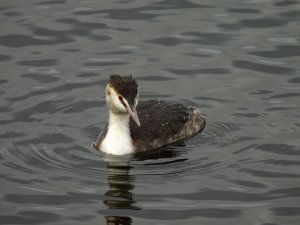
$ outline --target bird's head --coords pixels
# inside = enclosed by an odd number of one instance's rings
[[[111,75],[108,83],[106,87],[106,99],[109,110],[113,113],[118,114],[127,113],[131,116],[138,126],[140,126],[140,124],[136,109],[138,101],[138,86],[137,82],[133,79],[131,75],[127,76]]]

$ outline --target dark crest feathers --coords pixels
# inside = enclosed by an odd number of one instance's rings
[[[110,76],[109,86],[110,85],[121,95],[127,100],[129,104],[133,105],[134,103],[135,98],[137,95],[138,89],[138,85],[135,79],[133,79],[131,75],[127,76],[123,76],[115,74],[114,74]]]

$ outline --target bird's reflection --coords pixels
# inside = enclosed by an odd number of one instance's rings
[[[128,225],[132,224],[132,219],[130,217],[114,216],[105,216],[107,225]]]
[[[104,200],[104,204],[108,206],[109,209],[124,209],[139,210],[140,208],[134,205],[136,202],[134,201],[132,192],[134,188],[134,184],[135,178],[134,176],[129,174],[130,169],[132,168],[130,165],[130,159],[128,158],[109,156],[107,154],[106,159],[107,163],[108,175],[107,179],[108,179],[109,190],[105,194],[107,198]],[[107,225],[125,225],[132,224],[132,220],[130,217],[122,216],[107,216],[105,217]]]
[[[108,176],[107,177],[109,189],[105,194],[106,198],[103,202],[109,209],[120,209],[141,210],[141,208],[137,206],[137,202],[133,199],[134,193],[133,195],[135,185],[134,185],[136,178],[134,175],[130,175],[130,170],[134,167],[130,164],[133,160],[142,161],[148,159],[168,158],[172,158],[178,156],[178,152],[174,151],[171,149],[159,149],[161,150],[153,151],[148,153],[125,157],[120,157],[109,155],[105,155],[105,159],[107,163]],[[132,218],[125,216],[110,215],[105,217],[107,225],[127,225],[132,224]]]
[[[132,204],[136,203],[135,202],[132,196],[132,192],[131,192],[134,188],[133,181],[134,183],[135,177],[129,174],[131,167],[129,164],[129,160],[113,160],[108,162],[108,178],[109,190],[104,194],[107,196],[112,197],[104,202],[110,209],[140,209]]]

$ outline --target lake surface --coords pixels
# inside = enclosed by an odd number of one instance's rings
[[[47,0],[33,1],[1,0],[0,7],[0,180],[0,224],[133,224],[137,225],[215,224],[297,225],[300,220],[300,24],[300,2],[295,0],[226,0],[222,1],[170,0],[144,1],[140,0],[88,1]],[[155,98],[199,107],[207,118],[207,125],[204,131],[181,146],[171,147],[158,152],[153,152],[131,159],[124,157],[110,157],[94,150],[91,145],[108,119],[104,91],[108,76],[113,73],[132,74],[139,81],[140,101]]]

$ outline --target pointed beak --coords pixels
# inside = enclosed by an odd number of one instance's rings
[[[132,107],[126,105],[126,109],[127,111],[135,122],[136,122],[136,123],[140,128],[140,123],[137,113],[136,109],[133,105]]]

